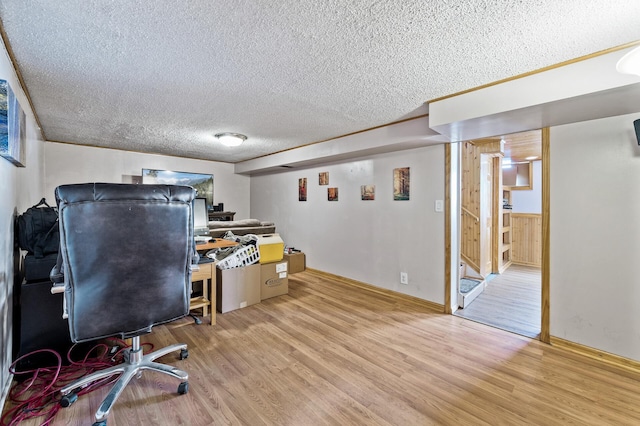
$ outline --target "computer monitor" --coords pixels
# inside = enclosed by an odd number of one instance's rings
[[[193,206],[194,218],[194,236],[203,236],[209,234],[208,219],[208,212],[205,198],[195,198]]]

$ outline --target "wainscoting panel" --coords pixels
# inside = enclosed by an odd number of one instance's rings
[[[513,263],[517,264],[541,267],[542,253],[542,219],[541,214],[517,213],[512,213],[512,259]]]

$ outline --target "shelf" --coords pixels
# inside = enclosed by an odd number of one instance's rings
[[[197,287],[196,292],[190,300],[190,310],[201,309],[203,318],[210,315],[212,325],[216,324],[215,308],[216,292],[216,287],[215,262],[199,264],[197,269],[192,271],[191,282],[202,282],[202,289],[201,293]]]
[[[511,217],[512,209],[501,207],[501,231],[500,250],[501,256],[498,267],[500,274],[511,264]],[[507,187],[503,187],[502,190],[503,205],[511,205],[511,189]]]
[[[190,310],[201,308],[207,306],[207,307],[211,305],[211,303],[207,298],[203,296],[198,296],[200,297],[195,297],[190,299]]]

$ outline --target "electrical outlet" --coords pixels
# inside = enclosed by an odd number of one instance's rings
[[[401,272],[400,275],[400,283],[406,285],[408,285],[408,274],[405,272]]]

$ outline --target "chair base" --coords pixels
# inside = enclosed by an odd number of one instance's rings
[[[175,344],[144,355],[140,343],[140,336],[132,337],[132,346],[128,351],[124,363],[101,370],[81,378],[61,389],[62,398],[60,404],[64,407],[70,406],[77,398],[77,392],[99,379],[109,377],[115,374],[120,374],[120,378],[115,383],[95,414],[96,424],[104,425],[112,406],[132,378],[138,376],[144,370],[152,370],[167,374],[181,380],[178,390],[178,394],[185,394],[188,390],[188,373],[168,365],[155,362],[156,359],[172,352],[181,351],[179,359],[185,359],[188,355],[187,344]]]

